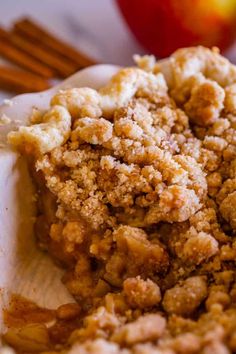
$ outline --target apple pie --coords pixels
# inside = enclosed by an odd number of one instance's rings
[[[50,341],[50,328],[44,328],[49,334],[48,342],[42,348],[37,347],[37,352],[67,352],[71,354],[150,354],[209,353],[226,354],[236,351],[236,107],[236,67],[218,53],[216,48],[193,47],[176,51],[169,59],[158,62],[151,56],[134,56],[138,67],[122,68],[106,86],[98,90],[87,88],[76,88],[60,91],[52,98],[50,108],[32,120],[31,124],[9,134],[8,141],[28,158],[31,173],[37,187],[38,213],[35,229],[38,245],[66,270],[62,281],[79,304],[69,304],[58,310],[62,314],[60,319],[69,330],[58,338],[58,343]],[[12,345],[9,332],[4,338]]]

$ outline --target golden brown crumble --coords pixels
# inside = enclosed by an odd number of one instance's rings
[[[68,330],[62,346],[55,346],[56,340],[47,342],[48,351],[58,352],[65,350],[72,354],[179,354],[183,353],[224,354],[236,352],[236,234],[236,68],[214,50],[197,47],[177,50],[167,61],[155,62],[153,57],[134,57],[140,68],[122,69],[107,86],[97,91],[87,88],[76,88],[60,92],[53,97],[49,111],[35,124],[10,133],[8,141],[34,160],[33,174],[38,186],[39,200],[39,214],[35,227],[39,245],[50,253],[67,270],[63,281],[78,303],[65,305],[56,311],[60,322],[72,318],[78,322]],[[8,342],[18,349],[17,342],[8,335]],[[49,335],[59,330],[59,323]]]

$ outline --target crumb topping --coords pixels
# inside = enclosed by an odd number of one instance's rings
[[[97,91],[89,88],[75,88],[59,92],[51,99],[51,108],[33,124],[10,133],[8,141],[34,160],[33,174],[38,186],[38,203],[39,213],[35,227],[38,243],[67,269],[63,281],[78,303],[78,307],[69,306],[68,314],[73,313],[79,321],[59,348],[49,344],[49,350],[88,354],[129,354],[230,353],[236,351],[236,274],[235,270],[236,248],[235,230],[236,220],[236,68],[215,50],[198,47],[177,50],[167,61],[155,62],[153,57],[134,57],[139,66],[120,70],[106,86]]]

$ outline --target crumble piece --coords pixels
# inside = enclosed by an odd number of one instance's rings
[[[71,123],[71,119],[70,115],[66,109],[61,106],[53,106],[43,117],[41,123],[26,127],[23,126],[19,128],[18,132],[13,132],[9,133],[8,138],[9,142],[14,145],[20,148],[25,149],[29,148],[41,154],[45,153],[62,144],[66,141],[69,135]]]
[[[165,310],[169,313],[178,315],[187,316],[191,315],[206,297],[207,295],[207,285],[205,279],[196,275],[195,277],[191,277],[186,279],[182,284],[177,285],[172,288],[167,290],[164,295],[163,302],[163,306]]]
[[[220,206],[220,211],[225,220],[229,222],[231,224],[232,228],[236,228],[236,191],[235,191],[231,193],[222,201],[222,202]]]
[[[131,323],[126,324],[119,330],[113,334],[112,340],[118,343],[132,345],[136,343],[148,341],[152,341],[156,340],[161,337],[165,329],[166,323],[164,318],[158,314],[146,314],[135,321]]]
[[[85,354],[128,354],[130,353],[126,350],[121,350],[118,345],[114,343],[110,343],[103,339],[97,339],[93,341],[88,341],[83,344],[76,344],[70,349],[68,353],[71,354],[78,354],[76,353]]]
[[[96,90],[88,88],[72,88],[74,89],[63,90],[58,92],[51,100],[51,106],[55,106],[59,105],[65,107],[68,111],[72,117],[74,119],[82,117],[99,118],[102,114],[101,110],[99,106],[100,99],[99,95]]]
[[[141,279],[139,275],[138,277],[134,278],[128,278],[124,281],[123,286],[123,290],[125,295],[127,299],[128,304],[133,308],[139,308],[143,309],[151,307],[157,305],[161,300],[161,294],[159,286],[155,283],[149,279],[145,280]]]
[[[0,118],[0,126],[3,126],[11,123],[12,120],[5,114],[3,114]]]
[[[220,113],[223,108],[223,104],[225,96],[224,90],[215,82],[210,80],[206,80],[195,85],[191,91],[190,98],[185,105],[185,109],[187,114],[190,118],[190,120],[196,124],[206,126],[210,125],[216,121],[219,117]]]

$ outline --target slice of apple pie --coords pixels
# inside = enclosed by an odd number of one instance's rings
[[[8,141],[26,155],[38,190],[38,215],[35,228],[39,246],[48,251],[66,270],[63,281],[82,309],[73,314],[77,321],[59,346],[49,341],[48,350],[88,354],[121,354],[228,353],[236,351],[236,234],[236,68],[215,50],[197,47],[178,50],[166,61],[156,62],[150,57],[135,57],[139,67],[126,68],[119,71],[106,86],[97,91],[89,88],[75,88],[59,92],[52,98],[50,109],[38,117],[38,121],[9,134]]]

